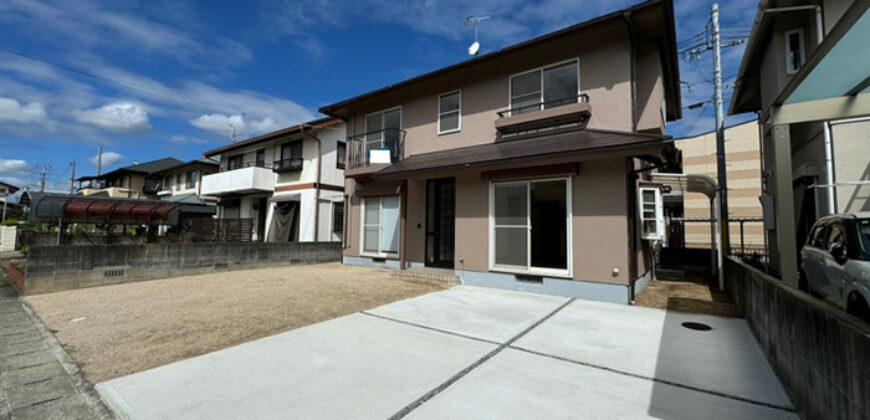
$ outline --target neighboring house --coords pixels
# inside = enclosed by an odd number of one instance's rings
[[[324,113],[346,121],[349,134],[345,194],[349,197],[343,263],[394,268],[443,267],[462,277],[464,283],[534,291],[626,303],[651,277],[651,241],[664,237],[660,188],[642,181],[673,145],[665,133],[665,124],[682,116],[672,1],[650,1],[319,109]]]
[[[140,163],[135,163],[101,175],[81,177],[77,179],[78,186],[77,191],[84,195],[100,195],[117,198],[158,199],[157,193],[162,189],[163,171],[184,164],[184,162],[171,157]]]
[[[220,172],[204,177],[201,190],[202,195],[218,197],[218,218],[226,220],[251,220],[254,240],[273,242],[300,241],[341,241],[344,206],[345,124],[337,119],[323,118],[207,151],[203,156],[220,160]]]
[[[761,221],[762,208],[759,198],[761,191],[760,146],[757,121],[753,120],[725,128],[727,173],[731,247],[739,249],[743,244],[746,249],[755,250],[764,248],[764,235]],[[673,240],[684,239],[685,247],[702,248],[712,248],[709,218],[711,214],[709,198],[702,194],[691,193],[684,196],[677,194],[665,194],[666,214],[673,205],[674,212],[686,219],[683,238],[668,238],[671,244]],[[681,151],[683,172],[707,176],[717,180],[717,163],[716,132],[712,131],[690,137],[675,139],[675,145]],[[670,229],[671,234],[680,229]],[[744,227],[741,235],[741,220]]]
[[[870,2],[863,0],[788,1],[762,0],[744,54],[729,110],[730,114],[758,112],[762,140],[762,203],[764,207],[765,227],[772,271],[779,274],[786,283],[798,287],[798,251],[805,241],[809,229],[818,218],[832,213],[870,210],[870,121],[866,118],[870,113],[870,52],[866,45],[870,37]]]
[[[204,203],[213,203],[217,200],[212,197],[202,195],[201,192],[202,181],[205,176],[218,172],[219,166],[219,162],[208,159],[198,159],[187,162],[179,163],[178,165],[164,169],[159,174],[163,176],[157,195],[163,200],[175,201],[182,200],[191,200],[198,198]]]

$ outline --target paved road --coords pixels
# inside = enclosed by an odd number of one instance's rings
[[[786,419],[797,418],[791,404],[743,320],[678,313],[515,292],[461,286],[376,308],[98,384],[97,389],[122,416],[134,419],[185,418],[189,419],[272,418],[551,418]],[[687,321],[703,322],[713,329],[698,332],[681,326]]]
[[[9,285],[3,284],[0,278],[0,419],[24,420],[71,419],[105,419],[114,418],[111,412],[100,400],[93,388],[83,377],[76,366],[45,327],[16,296]]]

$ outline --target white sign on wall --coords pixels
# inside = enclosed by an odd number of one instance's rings
[[[369,164],[391,164],[390,149],[373,149],[369,151]]]

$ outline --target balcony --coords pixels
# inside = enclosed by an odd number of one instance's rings
[[[589,98],[585,93],[579,96],[544,102],[535,103],[497,112],[499,118],[495,122],[495,128],[501,135],[515,135],[547,129],[558,128],[567,125],[578,125],[584,128],[591,115],[591,109],[589,103]]]
[[[143,193],[149,195],[154,195],[158,194],[163,189],[160,182],[154,182],[150,180],[146,180],[146,181],[143,187]]]
[[[360,173],[371,172],[364,169],[371,168],[378,169],[400,161],[404,155],[404,143],[406,131],[401,129],[393,128],[382,129],[352,136],[348,138],[347,150],[348,156],[347,162],[350,175],[355,170]]]
[[[293,157],[274,161],[273,171],[277,173],[284,173],[297,172],[302,170],[304,161],[302,157]]]
[[[275,182],[275,175],[272,169],[260,166],[253,165],[244,167],[229,169],[224,169],[220,172],[204,176],[202,180],[201,193],[203,195],[219,196],[233,194],[243,194],[259,192],[270,192],[274,190]]]

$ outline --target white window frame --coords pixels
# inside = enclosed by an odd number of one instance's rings
[[[573,203],[572,196],[573,176],[546,178],[506,181],[490,181],[489,186],[489,229],[488,233],[489,255],[489,271],[497,272],[567,278],[573,278]],[[559,269],[535,267],[531,266],[531,193],[530,184],[536,182],[545,182],[548,181],[565,181],[566,187],[566,242],[567,264],[566,269]],[[526,214],[526,228],[529,233],[527,237],[527,262],[525,267],[501,265],[495,263],[495,208],[494,193],[496,185],[526,185],[527,203]]]
[[[363,136],[363,150],[365,162],[369,162],[370,157],[369,155],[370,151],[368,148],[368,142],[366,137],[370,131],[368,125],[368,117],[377,114],[381,114],[380,118],[382,131],[383,129],[384,114],[391,111],[398,110],[399,112],[399,129],[402,130],[404,123],[402,104],[394,107],[384,109],[366,114],[363,119],[364,127],[363,133],[367,134]],[[383,133],[381,133],[382,139],[383,142]]]
[[[664,240],[664,226],[663,203],[661,189],[657,187],[649,186],[645,187],[640,187],[638,191],[638,204],[639,213],[641,238],[644,240]],[[654,191],[654,200],[655,214],[654,219],[645,218],[644,213],[644,191]],[[644,223],[647,221],[655,221],[656,231],[650,234],[644,233]]]
[[[377,196],[373,197],[367,197],[361,198],[361,207],[360,205],[361,217],[359,243],[359,250],[361,256],[377,258],[396,258],[399,252],[381,251],[380,249],[376,252],[368,251],[365,248],[365,228],[377,226],[379,230],[378,237],[378,243],[380,248],[380,238],[383,229],[382,224],[383,216],[383,203],[382,198],[386,196]],[[378,225],[370,225],[366,223],[366,201],[376,199],[379,201],[379,218]],[[398,210],[400,216],[398,220],[400,230],[402,206],[401,196],[395,196],[399,198],[399,206]],[[401,249],[403,239],[400,233],[399,238],[398,248]]]
[[[440,135],[454,133],[461,131],[462,121],[462,93],[460,88],[452,91],[440,94],[438,97],[437,130],[437,134]],[[441,102],[442,98],[454,94],[459,94],[459,105],[457,110],[443,112],[441,109]],[[457,128],[448,130],[442,130],[441,125],[441,117],[446,114],[451,114],[455,112],[458,112],[458,121]]]
[[[801,67],[805,64],[806,56],[804,33],[803,29],[795,29],[784,32],[785,55],[786,63],[786,74],[796,74],[801,68],[794,69],[792,66],[790,54],[790,35],[796,33],[798,34],[799,42],[799,47]]]
[[[510,75],[508,79],[508,109],[513,109],[512,104],[513,95],[512,92],[512,78],[535,72],[541,72],[539,91],[539,103],[543,103],[544,99],[544,86],[543,71],[550,68],[555,67],[574,62],[577,62],[577,87],[578,85],[577,96],[579,97],[582,91],[580,73],[580,61],[578,56],[570,59],[549,64]],[[542,107],[539,111],[543,109]]]

